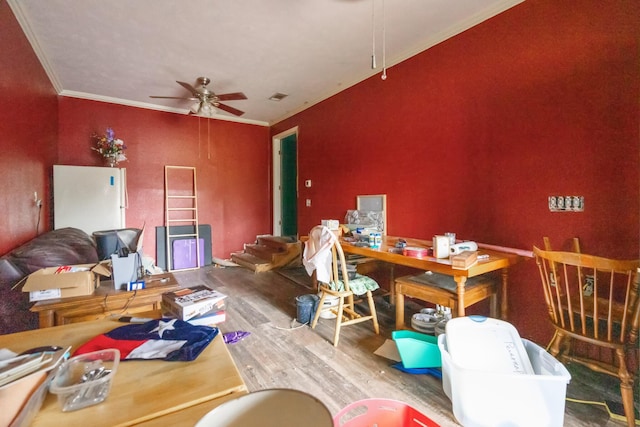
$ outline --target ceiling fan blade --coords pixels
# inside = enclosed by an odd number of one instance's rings
[[[197,98],[193,97],[180,97],[162,96],[150,96],[150,98],[165,99],[171,99],[190,100],[194,100],[194,101],[198,100]]]
[[[244,114],[244,112],[224,104],[219,103],[215,103],[215,107],[235,115],[240,116]]]
[[[175,81],[182,86],[190,92],[195,96],[198,94],[198,91],[191,85],[187,83],[179,81]]]
[[[220,101],[239,100],[243,100],[247,99],[246,95],[244,93],[240,92],[235,92],[237,93],[232,93],[215,95]]]

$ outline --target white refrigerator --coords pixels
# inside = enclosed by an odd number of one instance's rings
[[[72,227],[80,229],[91,235],[96,231],[119,229],[125,228],[125,210],[127,206],[126,181],[126,169],[122,168],[54,165],[53,172],[54,229]]]

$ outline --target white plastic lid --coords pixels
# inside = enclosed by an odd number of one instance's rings
[[[468,316],[449,320],[446,325],[446,338],[448,350],[453,363],[462,368],[498,373],[534,375],[534,371],[520,336],[514,326],[507,322],[482,316]]]

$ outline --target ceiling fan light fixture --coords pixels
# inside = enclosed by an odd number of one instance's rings
[[[202,105],[201,110],[200,108],[201,113],[209,117],[213,116],[213,115],[215,112],[214,106],[208,102],[203,102]]]
[[[190,107],[190,111],[194,114],[197,114],[200,109],[201,102],[196,102]]]

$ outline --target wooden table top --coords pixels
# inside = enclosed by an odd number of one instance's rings
[[[209,402],[220,398],[224,399],[235,393],[242,394],[247,392],[246,386],[223,341],[222,334],[218,334],[196,360],[187,362],[143,361],[121,361],[114,377],[110,393],[105,402],[76,411],[64,413],[59,409],[56,395],[48,394],[31,426],[124,426],[138,424],[180,411],[198,407],[209,407]],[[72,346],[72,351],[93,337],[125,324],[112,320],[104,319],[11,334],[0,335],[0,348],[7,348],[17,353],[31,348],[47,345]],[[191,420],[192,426],[199,418]]]
[[[431,271],[452,276],[458,276],[471,277],[508,267],[517,261],[518,255],[481,248],[478,251],[479,256],[485,254],[490,256],[488,258],[480,260],[475,264],[467,269],[456,269],[452,268],[449,258],[443,259],[439,259],[432,257],[426,257],[418,258],[388,251],[394,247],[401,237],[387,236],[383,236],[381,248],[376,249],[365,246],[358,246],[341,239],[341,244],[344,252],[361,255],[393,264],[402,265],[415,268],[426,271]],[[415,239],[409,238],[401,238],[406,241],[408,247],[431,248],[433,242],[426,240]]]
[[[98,305],[104,305],[107,309],[110,301],[116,299],[125,299],[129,298],[134,294],[140,297],[145,295],[160,294],[179,288],[180,285],[171,273],[163,273],[145,278],[145,288],[140,290],[134,291],[117,290],[113,288],[111,281],[101,281],[100,285],[92,295],[53,299],[36,302],[29,310],[33,312],[62,309],[69,307],[77,307],[80,301],[83,306]]]

